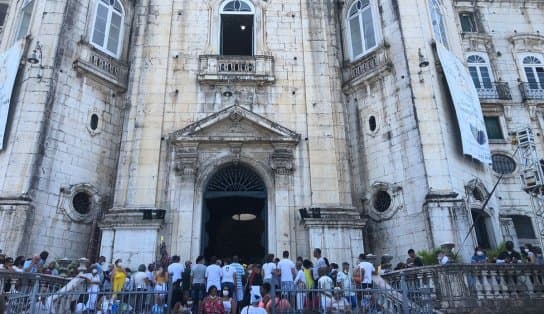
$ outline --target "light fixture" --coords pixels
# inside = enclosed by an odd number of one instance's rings
[[[243,213],[239,214],[234,214],[232,217],[233,220],[238,221],[251,221],[256,219],[257,218],[256,215],[247,213]]]
[[[241,30],[244,31],[246,30],[246,25],[241,24],[240,27]]]
[[[31,55],[27,60],[30,64],[34,65],[39,64],[41,65],[42,59],[42,46],[39,41],[37,41],[36,46]]]
[[[429,62],[422,53],[421,48],[418,49],[419,63],[419,67],[422,68],[429,66]]]

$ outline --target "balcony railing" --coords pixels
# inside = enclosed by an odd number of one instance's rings
[[[128,76],[129,66],[97,50],[88,43],[80,43],[79,48],[79,57],[74,62],[74,68],[79,71],[91,75],[95,78],[107,84],[111,84],[116,88],[122,91],[126,91],[128,84]]]
[[[494,82],[489,86],[480,86],[477,90],[480,100],[511,100],[512,98],[509,86],[507,82]]]
[[[519,84],[519,85],[523,100],[544,100],[544,83],[540,83],[536,82],[532,83],[524,82]]]
[[[344,71],[344,82],[349,83],[360,80],[365,80],[391,68],[392,64],[384,48],[378,48],[377,50],[371,53],[367,56],[356,62],[349,65]]]
[[[260,84],[271,83],[275,82],[274,67],[274,60],[272,56],[259,55],[255,56],[234,56],[212,55],[203,55],[199,57],[199,69],[198,80],[203,83],[213,83],[233,81],[246,81],[260,83]]]
[[[538,312],[537,308],[544,308],[544,266],[527,264],[451,264],[451,265],[419,267],[386,273],[383,277],[392,287],[397,288],[401,283],[401,273],[404,273],[408,287],[429,288],[434,302],[434,308],[449,311],[465,312],[479,308],[501,309],[502,313],[514,313],[530,303],[531,308],[524,308],[529,312]]]

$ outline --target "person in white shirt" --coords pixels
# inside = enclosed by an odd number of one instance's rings
[[[333,297],[327,309],[327,313],[335,314],[338,313],[351,313],[351,308],[350,303],[347,299],[343,297],[343,294],[341,288],[337,287],[335,287],[333,291]]]
[[[448,257],[444,252],[440,251],[437,255],[437,258],[440,265],[445,265],[449,262],[449,258]]]
[[[133,276],[134,282],[134,284],[136,291],[146,291],[148,288],[150,284],[148,276],[146,272],[146,265],[143,264],[139,265],[138,270]],[[136,297],[136,307],[137,311],[143,310],[145,295],[143,294],[137,294]]]
[[[266,263],[262,265],[263,275],[263,282],[266,282],[271,283],[273,278],[273,272],[277,269],[277,265],[274,262],[274,254],[268,254],[266,259]]]
[[[230,292],[231,292],[231,296],[236,296],[236,286],[238,285],[235,285],[237,278],[236,268],[231,266],[230,264],[230,260],[226,259],[225,262],[225,266],[222,267],[221,277],[222,279],[221,284],[221,288],[228,287]]]
[[[302,267],[303,262],[297,262],[296,267],[298,271],[296,276],[294,280],[294,284],[297,290],[296,299],[296,309],[299,311],[303,310],[304,308],[306,297],[306,292],[305,292],[307,287],[306,283],[306,279],[303,268]]]
[[[280,272],[281,276],[281,290],[294,290],[294,278],[296,275],[296,269],[295,265],[289,258],[289,251],[284,251],[282,255],[283,259],[279,261],[277,266]]]
[[[319,290],[320,299],[320,303],[322,311],[326,311],[331,303],[332,297],[331,293],[334,285],[333,281],[330,277],[326,275],[327,271],[327,267],[322,267],[318,269],[318,273],[319,277],[317,286]]]
[[[357,302],[356,294],[353,287],[352,282],[352,277],[349,271],[350,270],[350,266],[348,262],[342,262],[342,271],[338,272],[337,277],[337,283],[344,291],[344,295],[347,300],[351,303],[353,309],[355,309]]]
[[[250,300],[250,304],[247,306],[241,309],[240,314],[267,314],[267,311],[263,308],[259,307],[259,302],[261,302],[262,297],[258,294],[255,293],[251,295]]]
[[[82,274],[77,276],[84,279],[85,279],[87,283],[88,300],[85,306],[86,309],[90,310],[95,311],[98,297],[98,294],[100,290],[100,277],[98,274],[98,270],[94,267],[93,267],[90,274]]]
[[[211,286],[215,286],[217,289],[221,288],[221,279],[222,271],[221,267],[216,264],[217,263],[217,259],[215,256],[210,258],[210,264],[206,269],[205,278],[206,276],[206,291],[210,291],[209,290]]]
[[[182,275],[183,272],[185,268],[183,264],[179,262],[181,261],[181,260],[179,256],[176,255],[172,257],[172,264],[169,265],[167,270],[171,277],[172,283],[176,284],[177,280],[181,281]],[[180,282],[177,283],[181,286]]]
[[[376,271],[374,265],[367,261],[366,254],[360,254],[359,258],[360,262],[358,266],[358,271],[360,271],[362,279],[362,289],[372,288],[373,287],[372,280],[372,276],[375,271]]]
[[[313,277],[316,282],[319,278],[318,270],[323,267],[327,267],[328,266],[324,258],[321,254],[322,254],[321,249],[317,248],[315,248],[313,252],[313,255],[315,259],[316,257],[316,262],[313,269],[312,270]]]

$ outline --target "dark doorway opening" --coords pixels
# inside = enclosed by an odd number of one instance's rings
[[[221,55],[234,55],[253,56],[253,15],[241,14],[223,14],[221,17]]]
[[[250,169],[241,165],[230,165],[219,170],[212,178],[208,184],[204,197],[203,226],[202,244],[204,256],[208,257],[215,256],[222,258],[237,255],[246,263],[260,262],[265,255],[267,244],[267,202],[265,186],[259,176]]]
[[[479,246],[485,249],[491,248],[489,237],[487,229],[486,218],[487,220],[487,215],[481,211],[477,210],[471,210],[474,225],[474,229],[476,234],[477,242]]]

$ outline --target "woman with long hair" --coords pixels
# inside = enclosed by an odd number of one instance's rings
[[[121,259],[117,259],[114,264],[115,264],[113,271],[111,275],[112,281],[112,290],[114,294],[112,295],[116,296],[117,293],[122,291],[123,288],[126,281],[127,275],[126,271],[123,266],[123,263]]]
[[[205,297],[201,303],[199,309],[199,314],[226,314],[222,300],[218,296],[217,286],[213,285],[208,288],[208,296]]]

